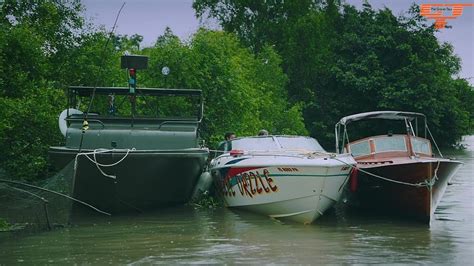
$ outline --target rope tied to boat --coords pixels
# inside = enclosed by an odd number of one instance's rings
[[[415,187],[427,187],[430,189],[432,188],[438,179],[437,174],[440,164],[440,160],[437,161],[437,166],[435,169],[433,177],[427,179],[422,182],[416,183],[412,183],[400,181],[381,176],[362,169],[337,158],[337,153],[322,152],[318,151],[312,151],[314,152],[304,153],[301,155],[287,155],[289,154],[282,155],[276,154],[272,156],[301,157],[314,158],[314,156],[327,156],[331,159],[338,161],[348,166],[352,169],[356,169],[361,172],[374,177],[390,182],[402,185],[405,185]],[[255,156],[264,155],[269,155],[267,154],[249,153],[245,155]],[[221,150],[208,150],[211,152],[226,152]]]
[[[440,160],[438,160],[437,163],[437,165],[434,171],[434,173],[433,177],[429,180],[428,179],[423,182],[428,187],[431,189],[434,185],[438,179],[438,175],[437,175],[439,168],[440,164]]]
[[[400,181],[381,176],[362,169],[354,165],[352,165],[339,159],[334,156],[329,158],[336,160],[345,164],[353,169],[354,168],[361,172],[373,177],[374,177],[390,182],[402,185],[404,185],[416,187],[428,187],[430,190],[434,185],[435,183],[438,178],[437,176],[437,172],[439,168],[440,163],[439,159],[437,162],[438,162],[433,178],[431,178],[431,180],[427,179],[422,182],[416,183],[412,183]]]
[[[263,151],[253,151],[247,152],[242,155],[251,156],[268,156],[270,152],[272,152],[271,156],[278,157],[288,157],[305,158],[312,159],[316,157],[314,156],[326,156],[330,158],[334,158],[338,155],[334,153],[315,151],[309,152],[306,150],[291,150],[296,153],[294,154],[284,154],[280,153],[280,154],[274,152],[278,152],[279,151],[267,151],[261,150]],[[214,152],[217,156],[217,153],[227,153],[230,151],[217,150],[209,149],[209,152]],[[296,152],[301,151],[298,153]],[[228,155],[231,156],[233,155]]]
[[[118,161],[111,164],[103,164],[98,162],[96,155],[99,154],[110,152],[115,152],[120,151],[122,150],[112,149],[95,149],[94,151],[90,152],[82,152],[77,154],[75,158],[74,166],[74,170],[77,171],[78,157],[81,155],[85,156],[88,160],[95,164],[100,173],[106,177],[114,179],[116,179],[116,176],[107,174],[101,167],[111,167],[115,166],[119,164],[127,158],[130,152],[130,151],[134,151],[137,149],[133,148],[131,149],[126,149],[126,154],[120,159]],[[89,156],[92,155],[92,158]]]

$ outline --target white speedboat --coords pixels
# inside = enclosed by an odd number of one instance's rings
[[[222,154],[211,161],[211,174],[217,186],[218,194],[222,194],[225,204],[229,207],[237,208],[263,214],[274,218],[305,223],[311,223],[337,202],[340,198],[344,187],[348,180],[351,169],[356,163],[350,154],[331,154],[326,152],[315,139],[309,137],[295,136],[261,136],[238,138],[227,142],[221,146]]]

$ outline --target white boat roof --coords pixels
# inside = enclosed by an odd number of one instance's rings
[[[425,114],[413,112],[393,111],[374,111],[372,112],[368,112],[356,114],[344,117],[338,122],[338,124],[345,125],[355,121],[370,119],[377,119],[398,120],[402,120],[407,119],[411,121],[418,117],[426,118]]]

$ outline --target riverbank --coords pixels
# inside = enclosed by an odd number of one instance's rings
[[[2,232],[9,231],[11,227],[11,225],[4,219],[0,217],[0,232]]]

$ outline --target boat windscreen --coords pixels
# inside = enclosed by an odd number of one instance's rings
[[[374,138],[375,151],[376,153],[394,151],[407,151],[407,147],[406,145],[404,136],[400,135],[398,136],[382,136]]]
[[[134,98],[128,95],[116,94],[111,94],[105,95],[99,94],[94,97],[92,105],[90,105],[91,98],[87,97],[80,97],[77,103],[74,107],[84,112],[90,108],[90,112],[96,114],[102,118],[111,117],[131,117],[132,115],[137,118],[149,118],[158,119],[171,118],[176,119],[199,120],[201,111],[201,98],[188,95],[160,95],[136,94]]]
[[[254,137],[242,138],[236,139],[232,141],[232,149],[236,150],[255,151],[319,151],[323,152],[325,151],[321,146],[315,139],[307,137],[294,136],[268,136],[266,137]]]
[[[269,136],[270,137],[255,137],[236,139],[232,141],[232,149],[236,150],[257,151],[279,151],[280,149],[279,145],[273,137]]]
[[[277,139],[281,146],[283,150],[299,150],[318,151],[325,152],[325,151],[322,147],[315,139],[307,137],[277,137]]]
[[[356,157],[370,154],[371,152],[370,145],[368,140],[364,140],[354,143],[352,143],[349,145],[352,156]]]
[[[432,154],[431,148],[429,140],[415,137],[411,137],[411,142],[413,147],[413,151],[416,153],[420,153],[430,155]]]

